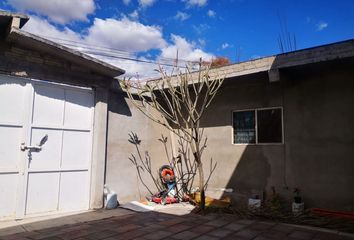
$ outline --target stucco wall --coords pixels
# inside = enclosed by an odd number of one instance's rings
[[[231,195],[236,201],[244,203],[247,197],[256,194],[263,198],[262,191],[272,186],[279,188],[284,186],[283,182],[284,174],[284,166],[282,161],[284,153],[283,145],[276,144],[272,145],[236,145],[232,143],[233,132],[232,123],[232,112],[236,110],[242,110],[269,107],[282,107],[282,92],[280,83],[274,83],[270,84],[266,72],[245,77],[225,80],[223,87],[220,90],[213,103],[205,114],[201,125],[206,128],[205,134],[208,138],[207,148],[203,156],[205,162],[208,162],[210,158],[217,162],[217,168],[211,178],[209,186],[209,191],[213,194],[219,195],[223,193],[220,189],[225,188],[232,188],[234,192]],[[205,164],[207,173],[209,164]]]
[[[335,63],[291,70],[286,73],[284,105],[286,128],[285,138],[286,146],[286,169],[288,184],[302,189],[307,206],[321,207],[354,211],[354,193],[353,189],[354,183],[354,103],[353,60],[349,61],[339,61]]]
[[[294,188],[300,188],[306,207],[316,207],[354,211],[354,171],[354,103],[353,60],[346,60],[281,69],[280,81],[271,83],[266,72],[227,79],[202,120],[201,126],[205,128],[205,134],[208,138],[207,148],[203,156],[206,176],[209,170],[208,162],[211,157],[217,164],[217,168],[209,182],[208,193],[219,197],[224,194],[231,195],[237,204],[244,204],[247,198],[255,194],[265,197],[269,196],[272,186],[288,202],[292,201]],[[146,118],[131,105],[124,95],[113,93],[110,97],[108,147],[106,183],[118,193],[119,200],[123,202],[143,198],[147,192],[139,182],[136,171],[128,159],[130,153],[134,151],[134,146],[128,143],[128,133],[132,131],[137,132],[142,142],[142,148],[150,151],[155,169],[165,163],[162,146],[157,140],[162,132],[169,137],[169,133]],[[252,145],[232,145],[232,112],[236,110],[254,109],[266,107],[283,107],[284,144]],[[231,194],[222,192],[223,188],[231,188],[235,191]]]
[[[354,176],[353,172],[354,166],[354,126],[354,84],[352,80],[354,73],[350,63],[338,62],[286,69],[281,72],[281,81],[276,83],[269,83],[266,74],[256,74],[227,80],[202,121],[208,136],[208,147],[204,156],[205,162],[211,157],[219,163],[209,186],[211,190],[217,190],[221,188],[233,188],[235,192],[231,195],[240,202],[244,201],[246,197],[263,192],[269,194],[272,186],[286,199],[290,201],[295,187],[300,188],[307,207],[319,207],[354,211]],[[284,113],[284,144],[262,145],[232,145],[232,111],[237,110],[269,107],[282,106]]]
[[[109,101],[108,128],[107,145],[106,183],[110,188],[116,192],[118,196],[118,200],[122,203],[134,200],[144,199],[148,192],[142,184],[138,177],[136,169],[129,159],[132,152],[137,156],[135,146],[128,142],[129,137],[128,134],[132,132],[136,133],[141,141],[140,147],[143,155],[147,150],[152,160],[152,168],[156,177],[160,166],[168,163],[163,146],[158,140],[162,134],[170,140],[169,132],[157,124],[151,121],[138,110],[123,93],[110,92]],[[144,181],[152,191],[157,191],[150,178],[145,172],[142,176]]]

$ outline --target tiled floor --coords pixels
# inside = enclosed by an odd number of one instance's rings
[[[136,213],[121,209],[109,211],[103,211],[94,217],[80,217],[81,221],[74,223],[68,221],[67,225],[45,228],[45,223],[42,222],[42,227],[23,226],[23,232],[10,235],[4,235],[6,229],[0,230],[0,239],[15,240],[28,240],[32,239],[61,240],[78,239],[76,240],[91,239],[104,239],[108,240],[121,239],[148,239],[152,240],[157,239],[203,239],[207,240],[220,239],[244,239],[265,240],[269,239],[273,240],[277,239],[281,240],[292,239],[308,240],[312,239],[321,240],[354,239],[353,236],[332,231],[323,231],[319,229],[288,225],[277,223],[239,219],[234,216],[226,215],[215,215],[217,214],[203,216],[190,214],[179,216],[168,213],[154,212]],[[104,219],[98,219],[99,214]],[[71,219],[76,218],[71,215]],[[110,215],[106,214],[110,211]]]

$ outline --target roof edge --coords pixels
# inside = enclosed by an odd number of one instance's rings
[[[34,49],[38,51],[44,51],[49,53],[52,55],[74,62],[79,65],[86,67],[102,75],[114,78],[121,75],[125,73],[125,70],[102,61],[98,59],[85,54],[52,41],[19,29],[17,28],[11,28],[10,32],[7,37],[7,41],[11,42]]]

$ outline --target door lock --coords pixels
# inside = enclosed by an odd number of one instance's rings
[[[48,137],[47,133],[41,140],[39,144],[35,146],[29,146],[24,143],[25,142],[21,143],[20,147],[21,151],[23,151],[27,150],[37,152],[42,150],[42,145],[43,145],[47,142],[48,138]]]

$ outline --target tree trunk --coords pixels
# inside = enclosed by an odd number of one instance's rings
[[[203,166],[201,162],[198,165],[199,177],[199,181],[200,197],[200,208],[203,213],[205,209],[205,197],[204,180],[204,175]]]

